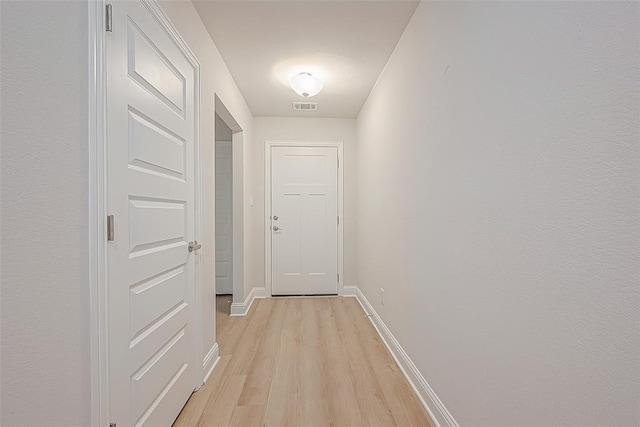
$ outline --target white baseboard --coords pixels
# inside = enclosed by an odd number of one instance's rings
[[[436,427],[459,427],[457,423],[422,375],[404,350],[361,291],[358,287],[351,287],[355,291],[355,295],[365,312],[368,316],[385,344],[416,394],[427,411]],[[345,292],[344,296],[348,296]]]
[[[344,297],[357,297],[358,287],[356,286],[344,286],[340,295]]]
[[[249,293],[243,303],[235,303],[235,302],[231,304],[230,316],[246,316],[255,298],[266,298],[266,289],[263,287],[254,287]]]
[[[217,343],[214,344],[207,354],[203,360],[203,371],[205,374],[203,379],[203,383],[206,382],[209,377],[213,371],[219,360],[220,359],[219,354],[219,347]]]
[[[258,299],[267,297],[266,288],[264,287],[254,287],[252,290],[254,294],[254,298]]]

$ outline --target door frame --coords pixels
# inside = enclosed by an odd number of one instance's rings
[[[265,174],[264,177],[265,186],[264,193],[264,205],[265,209],[264,213],[265,253],[265,280],[266,294],[272,297],[272,233],[270,232],[271,222],[271,150],[272,147],[314,147],[337,148],[338,154],[338,180],[337,197],[338,215],[340,219],[338,226],[338,238],[337,242],[338,246],[337,250],[338,256],[338,270],[339,280],[337,284],[338,296],[344,296],[344,275],[343,267],[344,249],[343,240],[344,214],[343,210],[344,206],[343,198],[344,180],[344,172],[345,164],[343,156],[343,141],[293,141],[265,140],[264,165]]]
[[[106,124],[107,100],[107,68],[106,45],[107,36],[105,29],[107,0],[86,0],[88,4],[88,46],[89,50],[88,125],[88,160],[89,166],[88,187],[88,234],[89,268],[89,302],[91,426],[104,426],[110,424],[109,385],[108,296],[106,219],[108,214],[107,205],[107,128]],[[194,239],[202,241],[202,177],[200,123],[201,85],[200,81],[201,67],[197,58],[166,15],[156,0],[139,0],[184,55],[186,60],[194,67],[194,186]],[[195,283],[194,320],[196,362],[203,360],[202,337],[202,309],[197,297],[202,294],[202,262],[200,252],[195,252]],[[205,373],[199,372],[194,391],[202,385]]]

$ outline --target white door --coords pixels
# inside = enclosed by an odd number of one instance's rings
[[[294,295],[337,294],[338,272],[338,179],[337,164],[338,152],[336,147],[271,147],[271,195],[272,291],[272,295]]]
[[[233,270],[232,266],[233,240],[232,179],[232,143],[224,141],[216,141],[215,150],[215,180],[215,190],[216,198],[215,202],[216,258],[216,294],[233,294],[233,289],[232,274]]]
[[[146,6],[138,1],[113,3],[113,32],[107,34],[107,90],[108,210],[115,218],[115,239],[108,242],[109,396],[110,402],[110,420],[119,426],[170,426],[195,388],[198,375],[194,327],[195,267],[196,252],[188,252],[188,242],[194,239],[194,219],[195,69]]]

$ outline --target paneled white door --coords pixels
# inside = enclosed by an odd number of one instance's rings
[[[338,272],[338,151],[336,147],[271,147],[271,233],[272,295],[298,295],[337,294]]]
[[[113,2],[113,32],[107,34],[107,162],[108,210],[115,218],[114,240],[108,242],[108,293],[110,421],[120,426],[170,426],[197,385],[198,376],[195,333],[195,252],[188,251],[188,242],[194,240],[195,156],[195,88],[196,70],[154,15],[153,8],[140,1]]]
[[[216,294],[233,294],[233,279],[232,275],[233,269],[232,259],[233,251],[233,233],[232,164],[232,143],[224,141],[216,141],[215,150],[215,183],[216,199],[215,203],[216,257]]]

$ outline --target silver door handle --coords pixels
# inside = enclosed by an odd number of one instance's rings
[[[273,231],[278,231],[283,230],[283,229],[277,226],[273,226]]]
[[[197,250],[201,249],[202,245],[196,241],[193,241],[188,243],[188,250],[189,252],[193,252]]]

